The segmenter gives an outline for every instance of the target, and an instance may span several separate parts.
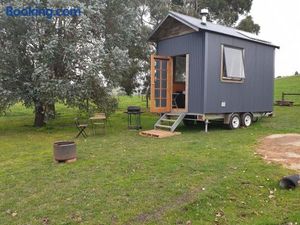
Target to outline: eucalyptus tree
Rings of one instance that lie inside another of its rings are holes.
[[[235,26],[237,21],[239,20],[241,16],[249,16],[253,0],[234,0],[236,1],[228,0],[166,0],[158,0],[154,1],[148,0],[140,0],[141,4],[145,4],[148,5],[151,17],[151,21],[154,26],[158,24],[166,15],[168,11],[172,10],[196,17],[200,17],[200,12],[202,8],[208,8],[210,13],[209,19],[217,22],[224,25],[229,26]],[[246,17],[245,20],[252,20],[252,17]],[[249,31],[251,32],[252,26]]]
[[[260,30],[260,26],[258,24],[254,23],[253,19],[251,15],[246,16],[243,20],[240,21],[240,22],[237,26],[238,29],[252,33],[256,33],[254,34],[258,35]]]
[[[103,0],[92,0],[88,1],[78,0],[69,1],[43,0],[34,2],[29,0],[21,1],[16,0],[12,1],[0,1],[0,92],[1,96],[0,109],[3,111],[16,102],[21,101],[27,107],[34,106],[35,117],[34,126],[40,126],[44,125],[47,106],[52,105],[58,101],[62,101],[69,105],[83,107],[83,101],[88,100],[99,105],[103,105],[102,98],[104,102],[109,99],[109,85],[118,85],[118,73],[103,73],[106,67],[106,59],[117,59],[116,63],[110,63],[110,71],[119,71],[125,67],[123,53],[116,48],[112,48],[110,52],[104,51],[105,36],[104,31],[104,17],[103,13],[107,2]],[[49,18],[45,16],[37,16],[11,17],[5,14],[5,10],[8,5],[17,8],[22,9],[26,7],[56,9],[80,8],[80,15],[70,17],[56,16]]]
[[[106,6],[103,10],[104,22],[104,49],[106,56],[103,71],[102,71],[105,76],[109,74],[115,74],[115,77],[119,76],[120,85],[128,95],[132,94],[134,89],[138,86],[138,77],[147,70],[145,66],[145,63],[149,58],[147,38],[150,28],[143,22],[144,14],[140,1],[136,0],[106,0]],[[120,70],[116,70],[109,65],[117,63],[121,65]],[[115,56],[119,55],[118,59],[110,55],[116,52]]]

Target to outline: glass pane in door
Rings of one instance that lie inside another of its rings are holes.
[[[161,96],[162,98],[166,98],[167,96],[166,97],[167,93],[167,89],[161,89]]]
[[[167,65],[168,61],[163,59],[156,59],[155,62],[155,94],[154,92],[155,100],[155,107],[166,107],[167,105],[166,97],[167,93]]]

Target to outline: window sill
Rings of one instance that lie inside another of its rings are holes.
[[[221,82],[228,83],[244,83],[244,80],[246,79],[237,79],[227,78],[221,77]]]

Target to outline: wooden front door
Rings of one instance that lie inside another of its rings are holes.
[[[172,108],[172,77],[173,61],[171,57],[160,56],[156,55],[151,55],[151,106],[150,111],[152,112],[161,113],[170,112]]]

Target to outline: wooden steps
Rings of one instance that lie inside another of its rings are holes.
[[[174,132],[175,130],[182,121],[184,118],[186,114],[184,113],[165,113],[156,123],[154,126],[155,129],[161,130],[165,130],[169,131]]]

